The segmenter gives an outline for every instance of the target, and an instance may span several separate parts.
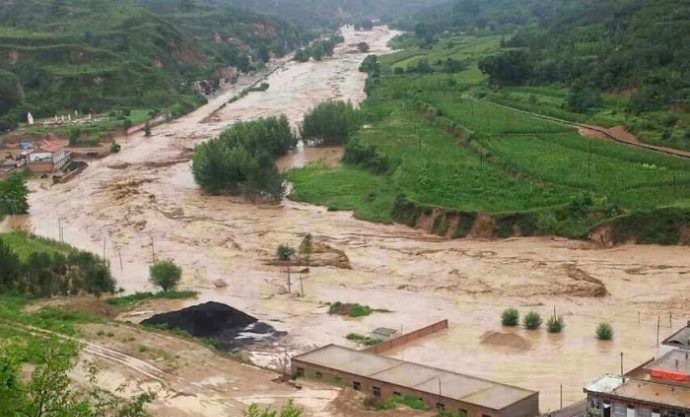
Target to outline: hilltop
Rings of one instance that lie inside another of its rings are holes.
[[[307,36],[304,31],[278,19],[228,7],[198,5],[192,1],[128,0],[115,2],[102,0],[26,0],[21,1],[4,1],[0,10],[0,100],[0,129],[12,127],[24,119],[28,111],[39,117],[48,117],[60,112],[73,111],[99,113],[113,108],[130,109],[141,108],[194,107],[201,98],[191,89],[191,81],[207,79],[213,86],[234,70],[250,71],[260,66],[272,56],[281,56],[302,44]]]

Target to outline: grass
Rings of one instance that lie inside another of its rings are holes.
[[[346,336],[346,339],[354,342],[358,344],[368,346],[372,346],[378,344],[382,342],[382,340],[377,338],[373,338],[359,334],[355,333],[351,333]]]
[[[161,291],[156,293],[148,292],[139,292],[129,295],[119,297],[107,298],[106,303],[119,308],[127,308],[135,305],[143,301],[159,299],[179,299],[194,298],[199,294],[194,291],[169,291],[165,292]]]
[[[1,233],[0,238],[7,243],[22,261],[26,261],[31,254],[43,252],[53,254],[59,253],[63,255],[67,255],[75,249],[69,245],[61,243],[57,241],[33,235],[23,231],[15,231],[7,233]]]
[[[354,318],[367,316],[375,312],[390,312],[389,310],[381,309],[373,309],[370,307],[365,305],[361,305],[357,303],[342,303],[338,301],[330,305],[328,313],[332,315],[340,315],[352,317]]]
[[[425,404],[421,399],[407,395],[394,395],[386,399],[378,402],[374,404],[373,408],[378,411],[387,410],[392,410],[402,406],[415,410],[424,410],[427,408]]]

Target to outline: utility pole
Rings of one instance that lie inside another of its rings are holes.
[[[154,243],[154,239],[152,235],[150,235],[151,242],[152,256],[152,262],[156,262],[156,256]]]
[[[623,382],[625,382],[624,378],[623,363],[624,354],[622,351],[620,354],[620,374],[623,379]]]
[[[287,283],[288,293],[291,293],[291,283],[290,270],[290,266],[288,262],[287,267]]]
[[[104,237],[103,240],[103,259],[106,260],[106,237]]]
[[[560,410],[563,410],[563,386],[564,385],[560,384]]]
[[[656,341],[657,351],[659,347],[660,329],[660,315],[658,315],[657,324],[657,330]]]
[[[121,252],[121,248],[118,247],[117,250],[118,255],[119,259],[119,263],[120,265],[121,271],[123,271],[123,265]]]

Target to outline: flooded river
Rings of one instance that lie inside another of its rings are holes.
[[[364,75],[356,70],[365,55],[355,52],[356,42],[367,41],[374,53],[383,53],[394,32],[379,26],[372,32],[343,31],[347,42],[336,49],[335,56],[318,63],[285,63],[267,79],[270,88],[220,108],[231,96],[260,79],[247,77],[200,109],[180,119],[155,129],[151,138],[135,135],[124,141],[121,153],[93,163],[74,181],[56,186],[32,182],[31,212],[27,219],[18,219],[37,234],[58,238],[61,220],[66,242],[107,256],[120,286],[128,291],[149,290],[148,265],[155,259],[172,258],[184,268],[183,286],[201,292],[201,299],[229,303],[289,333],[290,350],[298,351],[328,343],[348,343],[343,336],[351,332],[366,334],[378,326],[409,329],[446,318],[452,323],[448,332],[393,353],[398,357],[539,390],[543,411],[559,407],[559,384],[563,384],[565,404],[582,398],[582,386],[602,373],[618,371],[621,350],[628,369],[655,355],[657,319],[661,317],[663,335],[686,322],[690,292],[690,250],[686,247],[628,246],[602,250],[581,242],[546,238],[525,238],[496,241],[461,240],[449,242],[400,225],[381,225],[358,221],[348,212],[329,212],[326,208],[285,201],[279,205],[256,205],[237,198],[204,196],[194,182],[190,170],[190,148],[217,134],[233,122],[284,113],[295,124],[306,110],[327,99],[363,100]],[[279,243],[297,246],[305,233],[312,233],[316,241],[346,253],[351,269],[318,266],[302,276],[305,298],[285,295],[286,275],[281,268],[267,264]],[[566,327],[562,335],[549,335],[545,331],[503,330],[499,322],[500,311],[513,305],[524,313],[533,308],[546,316],[554,309],[565,317]],[[352,321],[327,315],[324,302],[357,302],[392,311]],[[338,149],[300,150],[278,162],[283,169],[317,160],[334,163],[340,155]],[[616,333],[613,342],[597,342],[593,332],[599,321],[611,321]],[[254,359],[267,364],[273,358],[257,353]],[[223,278],[229,286],[217,290],[213,282]]]

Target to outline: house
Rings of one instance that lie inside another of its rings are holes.
[[[584,391],[587,395],[587,417],[690,417],[690,351],[682,349],[675,349],[667,352],[657,359],[653,359],[622,376],[618,375],[605,375],[586,387]]]
[[[291,364],[293,377],[306,377],[350,388],[364,393],[374,398],[385,399],[396,395],[409,396],[420,400],[430,408],[467,417],[531,417],[539,415],[539,393],[537,392],[436,368],[335,345],[329,345],[292,358]]]
[[[670,336],[663,341],[660,347],[660,352],[663,354],[675,349],[679,349],[690,350],[690,321],[688,321],[687,326],[679,330],[675,333]]]
[[[51,173],[59,171],[67,165],[71,159],[71,153],[65,149],[63,145],[53,141],[44,140],[39,146],[27,155],[27,166],[31,171],[45,173]]]

